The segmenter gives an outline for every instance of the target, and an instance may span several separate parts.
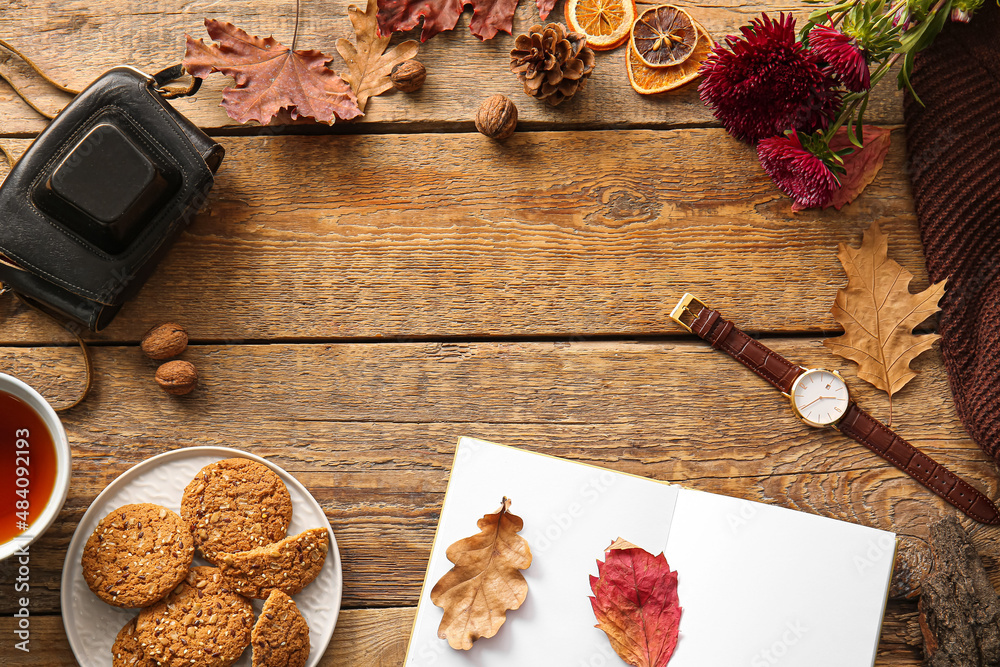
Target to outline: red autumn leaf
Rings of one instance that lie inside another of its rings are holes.
[[[241,123],[253,120],[265,124],[285,109],[292,119],[311,117],[318,121],[333,124],[335,117],[345,120],[362,115],[350,86],[326,65],[331,59],[323,53],[313,50],[290,50],[272,37],[264,39],[251,35],[227,22],[205,19],[209,36],[219,44],[207,44],[186,35],[187,47],[183,64],[189,73],[203,79],[215,71],[234,78],[237,86],[224,88],[222,105],[233,119]]]
[[[513,18],[519,0],[379,0],[377,14],[379,30],[384,35],[397,31],[409,30],[417,26],[421,17],[424,17],[420,40],[424,42],[442,31],[454,29],[466,4],[471,4],[474,13],[470,25],[470,31],[482,40],[490,39],[500,31],[510,34],[512,30]],[[537,0],[542,3],[548,0]]]
[[[536,0],[536,4],[542,20],[546,20],[554,7],[556,0]]]
[[[671,570],[663,554],[655,556],[619,538],[605,553],[605,562],[598,561],[599,576],[589,578],[594,596],[590,598],[599,628],[606,633],[614,650],[625,662],[636,667],[664,667],[669,661],[677,644],[681,611],[677,591],[677,573]]]
[[[832,198],[823,208],[834,207],[838,210],[850,203],[872,182],[882,166],[890,145],[890,130],[873,126],[865,126],[863,134],[863,148],[856,150],[843,158],[846,173],[838,175],[841,183],[840,188],[834,191]],[[850,142],[845,128],[841,127],[830,141],[830,147],[834,152],[855,146]],[[794,203],[792,209],[796,211],[806,208]]]

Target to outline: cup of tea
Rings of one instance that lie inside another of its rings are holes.
[[[50,527],[66,500],[71,472],[71,453],[64,427],[55,411],[39,393],[23,382],[11,376],[0,373],[0,487],[0,560],[5,559],[34,541]]]

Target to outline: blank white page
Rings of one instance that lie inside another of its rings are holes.
[[[671,567],[679,572],[678,594],[683,609],[680,641],[669,667],[869,667],[873,666],[894,560],[895,534],[793,510],[681,488],[665,552]]]

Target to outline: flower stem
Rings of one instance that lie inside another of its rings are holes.
[[[838,130],[848,122],[867,99],[871,91],[899,60],[905,53],[897,52],[879,64],[876,70],[871,74],[869,89],[859,96],[848,95],[849,102],[842,109],[835,120],[823,134],[824,141],[828,144]],[[937,13],[947,4],[948,0],[937,0],[926,16],[923,21],[933,20]],[[888,14],[894,14],[908,4],[908,0],[896,0],[883,15]],[[830,18],[830,26],[835,28],[851,10],[853,7],[838,13],[835,18]],[[908,29],[914,29],[911,25]]]
[[[863,98],[859,98],[852,101],[839,115],[836,120],[827,130],[824,134],[824,139],[828,144],[838,129],[850,118],[860,105]],[[868,96],[866,92],[865,97]]]

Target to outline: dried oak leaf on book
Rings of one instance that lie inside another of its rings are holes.
[[[598,576],[590,576],[591,588],[594,594],[590,599],[597,622],[597,627],[605,632],[615,652],[627,663],[636,667],[663,667],[667,665],[676,647],[682,610],[679,604],[677,588],[677,573],[671,570],[663,554],[656,556],[620,538],[605,551],[605,562],[598,561]]]
[[[482,40],[490,39],[500,31],[512,33],[513,17],[519,0],[378,0],[378,25],[381,33],[387,35],[393,32],[408,30],[417,26],[422,17],[423,23],[420,39],[424,42],[440,32],[454,29],[467,3],[472,5],[474,13],[470,25],[470,31]]]
[[[918,294],[909,292],[909,284],[913,277],[912,273],[887,256],[887,237],[874,222],[864,233],[861,245],[858,249],[843,243],[839,245],[838,256],[848,276],[848,285],[838,291],[831,312],[844,329],[844,335],[824,340],[824,345],[837,355],[859,364],[858,377],[889,394],[891,419],[891,397],[916,375],[909,363],[941,337],[936,334],[914,335],[912,329],[939,310],[938,303],[944,293],[946,280],[933,284]]]
[[[222,105],[230,117],[242,124],[254,120],[266,124],[284,110],[293,118],[313,118],[321,122],[332,124],[336,117],[345,120],[362,115],[355,96],[347,82],[326,66],[331,59],[321,52],[313,50],[291,50],[271,37],[263,39],[249,34],[229,23],[206,18],[205,23],[210,38],[219,44],[209,44],[186,35],[186,52],[183,64],[190,74],[203,79],[215,71],[234,78],[237,86],[224,88]]]
[[[356,96],[359,108],[363,111],[369,98],[381,94],[393,86],[390,76],[393,66],[416,56],[419,49],[418,43],[414,40],[408,40],[385,52],[391,38],[389,34],[378,36],[376,14],[378,9],[376,0],[368,0],[366,10],[362,12],[356,5],[349,5],[348,10],[355,33],[355,44],[343,38],[337,40],[337,49],[349,69],[342,77],[347,80]]]
[[[520,571],[530,566],[532,558],[528,542],[518,534],[523,527],[523,520],[509,511],[511,500],[504,497],[498,510],[481,518],[478,523],[481,533],[452,543],[445,554],[455,566],[437,582],[430,593],[432,602],[445,611],[437,633],[454,649],[469,650],[477,639],[494,637],[506,619],[506,611],[519,608],[526,598],[528,590],[527,583]]]

